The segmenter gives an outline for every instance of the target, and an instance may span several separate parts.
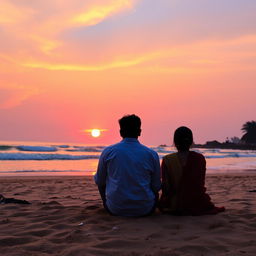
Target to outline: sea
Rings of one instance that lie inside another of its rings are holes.
[[[65,144],[61,143],[29,142],[16,142],[0,141],[0,176],[54,176],[59,175],[63,176],[72,175],[78,175],[82,176],[95,174],[97,167],[99,156],[106,145],[92,145],[69,143]],[[202,153],[205,157],[207,162],[206,174],[229,173],[256,173],[256,150],[236,150],[198,148],[193,148],[192,150]],[[165,155],[176,151],[174,147],[170,146],[157,146],[147,145],[157,152],[161,161],[162,157]]]

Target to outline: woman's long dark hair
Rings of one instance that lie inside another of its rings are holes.
[[[187,127],[183,126],[178,128],[177,128],[174,134],[174,143],[178,151],[188,151],[191,146],[193,142],[193,134],[191,130]]]

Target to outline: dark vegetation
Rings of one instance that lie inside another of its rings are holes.
[[[227,138],[225,142],[219,142],[215,140],[213,141],[208,141],[204,144],[197,144],[193,145],[196,147],[207,148],[214,148],[233,149],[252,150],[256,150],[256,121],[249,121],[244,124],[243,125],[241,130],[242,130],[244,134],[243,135],[240,139],[236,137],[232,137],[231,139]]]

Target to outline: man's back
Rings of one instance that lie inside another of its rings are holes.
[[[160,170],[159,159],[157,153],[139,143],[139,141],[135,138],[124,138],[121,142],[106,148],[102,153],[99,162],[97,173],[95,176],[95,181],[98,186],[106,186],[106,204],[109,210],[114,214],[124,216],[141,216],[149,213],[154,206],[155,202],[155,195],[159,190],[161,185],[160,180]]]

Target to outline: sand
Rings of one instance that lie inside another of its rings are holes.
[[[230,255],[234,256],[241,255],[256,255],[256,193],[248,191],[256,189],[256,174],[223,175],[207,175],[207,182],[208,192],[217,206],[226,206],[226,212],[212,216],[182,217],[163,215],[158,212],[152,216],[143,218],[129,218],[109,216],[102,208],[100,199],[96,188],[91,177],[0,177],[0,193],[7,197],[14,197],[18,199],[25,199],[30,201],[31,205],[7,204],[0,205],[0,255],[72,255],[76,256],[83,255],[129,255],[134,256],[138,255],[181,256]]]

